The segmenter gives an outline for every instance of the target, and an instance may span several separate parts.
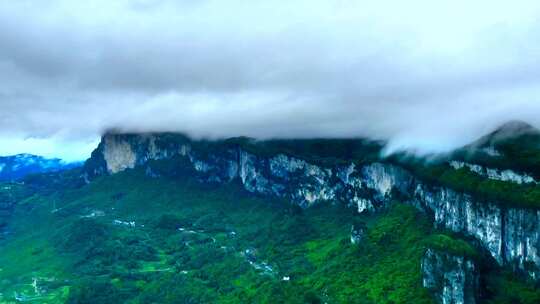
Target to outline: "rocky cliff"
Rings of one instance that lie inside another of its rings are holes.
[[[431,291],[438,303],[445,304],[474,304],[478,302],[476,298],[479,284],[479,276],[477,268],[473,260],[463,256],[459,256],[444,252],[428,248],[422,260],[422,285]]]
[[[436,226],[472,237],[501,265],[509,265],[516,271],[525,273],[535,280],[540,280],[540,210],[503,207],[496,202],[486,202],[444,187],[426,184],[402,167],[384,161],[366,162],[361,163],[351,162],[318,163],[280,152],[260,153],[243,144],[227,142],[206,142],[192,141],[185,137],[172,134],[140,135],[110,134],[104,136],[102,142],[85,166],[85,178],[89,179],[100,174],[112,174],[138,166],[145,167],[147,174],[154,176],[159,174],[151,161],[166,159],[180,159],[192,175],[204,182],[226,183],[238,180],[248,192],[285,198],[305,208],[321,202],[341,202],[362,212],[372,212],[385,207],[395,198],[409,203],[432,215]]]

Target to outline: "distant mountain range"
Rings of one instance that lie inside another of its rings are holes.
[[[15,180],[21,179],[30,174],[51,172],[69,169],[79,167],[82,163],[77,162],[73,163],[69,163],[57,158],[43,158],[45,157],[29,154],[18,154],[11,156],[0,156],[0,181]]]

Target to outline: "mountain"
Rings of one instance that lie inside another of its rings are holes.
[[[481,138],[471,145],[482,147],[495,146],[505,141],[510,140],[515,140],[528,135],[533,135],[537,136],[540,135],[540,131],[533,126],[525,122],[521,121],[509,121],[494,130],[487,135]]]
[[[480,165],[502,169],[508,169],[531,175],[540,180],[540,156],[538,152],[540,149],[540,131],[532,126],[526,123],[518,121],[512,121],[501,126],[492,132],[467,146],[453,153],[454,158],[469,162],[473,162]]]
[[[39,156],[28,154],[17,154],[19,155],[7,156],[0,156],[0,181],[13,180],[18,180],[30,174],[51,172],[75,168],[81,165],[81,163],[67,163],[59,159],[50,159]]]
[[[540,299],[540,188],[533,171],[521,170],[519,163],[475,162],[476,158],[469,158],[472,149],[482,150],[485,146],[472,144],[434,162],[401,155],[385,158],[380,155],[385,143],[363,139],[257,140],[241,138],[213,141],[191,139],[185,135],[170,133],[128,134],[107,133],[83,167],[74,170],[27,177],[24,184],[5,183],[0,186],[0,228],[5,234],[0,253],[0,291],[6,301],[14,300],[60,303],[483,303],[538,303]],[[487,155],[496,160],[507,152],[496,146],[498,155]],[[518,140],[523,134],[517,131],[504,140]],[[528,140],[532,152],[536,143]]]

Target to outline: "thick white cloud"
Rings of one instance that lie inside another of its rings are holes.
[[[0,155],[21,150],[37,153],[46,150],[70,159],[88,156],[89,144],[105,129],[115,127],[135,131],[182,131],[197,136],[221,137],[243,135],[258,137],[337,137],[366,136],[390,140],[390,149],[408,148],[421,152],[444,151],[468,142],[508,120],[521,119],[538,126],[540,121],[540,3],[536,1],[281,1],[169,1],[163,0],[113,1],[22,0],[0,2],[0,138],[20,143],[0,146]],[[31,144],[24,138],[47,143],[43,145]]]

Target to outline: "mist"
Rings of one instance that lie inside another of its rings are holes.
[[[26,152],[78,160],[86,158],[104,131],[111,128],[132,132],[174,131],[207,138],[246,136],[261,138],[364,137],[389,141],[387,151],[406,149],[420,154],[445,152],[470,142],[510,120],[521,120],[540,127],[540,39],[540,2],[446,1],[311,1],[190,1],[92,1],[85,3],[58,0],[42,1],[25,0],[0,3],[0,155]]]

